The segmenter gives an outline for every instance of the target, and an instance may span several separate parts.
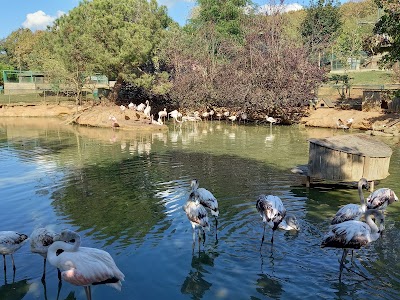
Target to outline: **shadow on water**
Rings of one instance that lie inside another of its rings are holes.
[[[282,286],[279,281],[279,279],[274,278],[271,276],[264,274],[258,274],[258,278],[256,284],[256,291],[262,295],[272,299],[281,299],[282,294],[283,290]],[[251,299],[260,299],[255,297],[251,297]]]
[[[15,300],[19,300],[24,298],[28,292],[29,290],[30,285],[27,280],[21,280],[21,281],[10,283],[6,283],[5,285],[1,286],[0,287],[0,299]]]

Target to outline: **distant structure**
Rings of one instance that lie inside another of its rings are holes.
[[[370,190],[374,190],[374,180],[378,180],[386,178],[389,174],[390,159],[392,154],[391,148],[384,143],[374,139],[364,134],[354,134],[350,135],[343,135],[320,139],[309,139],[309,158],[308,167],[306,171],[307,179],[306,185],[310,186],[312,179],[341,182],[356,182],[361,178],[366,178],[370,183]]]

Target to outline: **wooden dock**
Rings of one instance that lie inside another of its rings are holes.
[[[350,135],[343,135],[320,139],[309,139],[309,160],[306,173],[307,179],[306,185],[310,186],[312,180],[321,180],[339,182],[355,182],[364,176],[370,183],[370,189],[374,190],[374,180],[378,180],[386,178],[389,174],[389,168],[392,151],[389,146],[365,134],[354,134]]]

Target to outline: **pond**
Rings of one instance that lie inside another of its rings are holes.
[[[68,126],[55,119],[1,118],[0,123],[0,230],[15,230],[29,235],[37,227],[46,226],[56,231],[69,228],[80,233],[84,246],[100,248],[110,253],[125,276],[121,292],[106,286],[93,286],[92,292],[93,299],[318,299],[400,299],[400,231],[399,202],[387,207],[386,230],[381,238],[364,249],[356,251],[353,269],[364,274],[368,280],[353,272],[343,271],[342,282],[338,280],[341,250],[320,248],[322,238],[328,228],[331,218],[340,206],[349,203],[358,203],[357,189],[322,187],[306,188],[302,183],[303,178],[290,172],[291,167],[308,162],[308,139],[349,133],[341,130],[276,126],[232,125],[223,121],[192,123],[177,127],[171,124],[167,132],[129,132],[107,129]],[[56,269],[48,263],[46,280],[42,285],[43,258],[30,252],[29,242],[14,254],[17,269],[13,277],[11,258],[7,256],[7,272],[0,275],[0,299],[85,299],[84,289],[64,282],[59,287]],[[201,186],[210,190],[219,200],[218,239],[213,225],[203,246],[192,249],[192,228],[182,208],[189,195],[192,178],[197,178]],[[270,242],[271,230],[267,228],[266,239],[260,252],[260,245],[263,229],[262,220],[254,207],[257,197],[260,193],[277,195],[281,198],[287,210],[299,219],[301,229],[298,233],[279,231],[275,233],[273,248]],[[398,138],[380,138],[393,149],[389,176],[376,187],[390,187],[400,195],[400,154]]]

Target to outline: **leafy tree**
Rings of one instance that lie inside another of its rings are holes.
[[[13,65],[16,69],[21,70],[25,70],[29,68],[29,55],[32,51],[35,46],[35,44],[40,38],[43,33],[42,31],[38,31],[34,33],[29,29],[23,29],[21,28],[12,32],[5,40],[3,44],[3,48],[6,53],[8,59],[8,63]]]
[[[194,19],[191,19],[191,24],[198,28],[207,24],[214,24],[216,32],[224,36],[234,38],[232,39],[240,40],[243,32],[241,27],[244,14],[244,8],[250,4],[250,0],[197,0],[199,7]]]
[[[381,62],[386,66],[391,66],[400,60],[400,2],[396,1],[386,0],[375,0],[380,8],[383,9],[384,13],[380,19],[376,24],[374,30],[375,33],[380,35],[383,39],[380,45],[385,47],[381,47],[381,52],[385,52]]]
[[[320,67],[321,62],[321,55],[324,49],[328,48],[328,47],[337,36],[339,30],[342,24],[339,9],[339,3],[332,0],[317,0],[317,2],[312,1],[309,8],[305,9],[307,13],[301,27],[301,34],[305,44],[309,49],[310,55],[317,61]]]

